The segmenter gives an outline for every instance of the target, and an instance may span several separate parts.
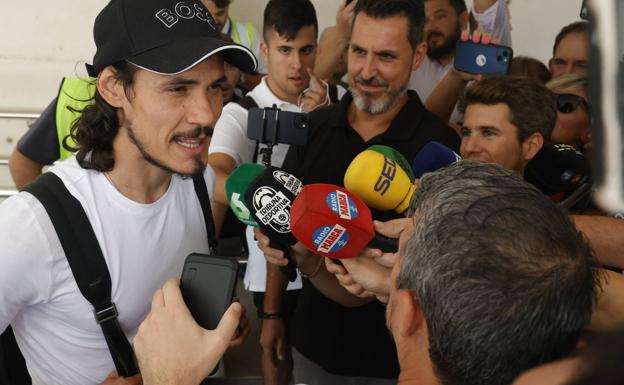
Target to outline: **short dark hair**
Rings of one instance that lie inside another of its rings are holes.
[[[488,385],[509,384],[522,372],[539,364],[561,358],[573,351],[583,328],[589,324],[600,286],[600,273],[593,268],[592,257],[589,247],[566,213],[541,192],[513,172],[495,164],[463,161],[443,169],[423,176],[410,204],[410,213],[418,212],[418,221],[401,260],[397,286],[412,292],[427,322],[430,357],[437,376],[444,385]]]
[[[448,0],[450,5],[455,11],[457,15],[459,15],[464,12],[467,12],[467,8],[466,4],[464,0]]]
[[[101,172],[109,171],[113,169],[115,163],[114,159],[113,142],[118,133],[119,127],[119,121],[116,108],[110,105],[100,94],[96,88],[94,102],[86,107],[81,111],[74,111],[81,114],[72,126],[70,135],[77,144],[75,148],[67,144],[67,137],[63,141],[63,146],[70,151],[76,151],[76,158],[81,167],[88,169],[94,169]],[[130,92],[138,68],[125,60],[112,65],[117,78],[123,86],[126,93]]]
[[[207,0],[213,2],[217,8],[224,8],[230,5],[232,1],[233,0]]]
[[[268,44],[269,34],[273,29],[281,36],[285,37],[288,41],[293,40],[302,28],[306,26],[314,26],[315,32],[315,40],[318,36],[318,23],[316,13],[313,4],[308,0],[270,0],[266,6],[264,11],[263,32],[263,38]]]
[[[551,80],[551,75],[546,65],[537,59],[526,56],[516,56],[513,57],[510,69],[510,74],[514,76],[532,78],[539,81],[540,83],[545,84]]]
[[[407,37],[413,49],[424,40],[424,26],[425,22],[424,5],[422,1],[408,0],[386,0],[382,1],[376,0],[358,0],[354,10],[354,21],[358,14],[361,12],[373,18],[381,19],[398,16],[403,16],[407,18],[408,24],[408,32]]]
[[[570,34],[575,33],[580,33],[589,34],[589,22],[583,21],[578,21],[567,25],[563,27],[557,35],[553,47],[553,55],[554,55],[558,46],[564,38]]]
[[[518,140],[522,142],[536,132],[542,134],[545,140],[549,140],[557,119],[556,104],[556,94],[534,79],[523,77],[510,76],[506,77],[499,77],[493,76],[477,82],[467,88],[465,93],[460,99],[458,107],[463,114],[469,105],[474,104],[494,105],[501,103],[507,105],[511,112],[511,123],[518,128]]]

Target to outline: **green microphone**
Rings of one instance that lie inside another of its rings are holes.
[[[263,173],[266,168],[264,165],[252,163],[243,163],[236,168],[228,177],[225,184],[226,195],[231,209],[235,215],[240,221],[249,226],[258,227],[258,226],[245,203],[244,195],[249,186],[259,175]]]
[[[401,167],[405,172],[409,178],[410,182],[414,182],[415,178],[414,173],[410,164],[404,156],[399,152],[393,148],[388,146],[382,145],[371,145],[368,149],[379,153],[385,156],[389,159],[393,161]]]

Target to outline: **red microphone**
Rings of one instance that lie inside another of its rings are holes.
[[[305,246],[314,253],[331,258],[338,259],[353,258],[360,254],[365,247],[373,247],[388,251],[396,252],[398,241],[376,235],[373,225],[371,212],[364,202],[352,193],[341,187],[329,184],[311,184],[304,187],[293,202],[291,208],[291,230],[293,235]]]

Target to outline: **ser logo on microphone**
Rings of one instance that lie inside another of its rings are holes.
[[[257,189],[253,195],[253,206],[257,217],[264,225],[268,225],[276,231],[280,233],[286,233],[290,232],[290,213],[291,201],[287,198],[283,192],[274,190],[273,188],[264,186]]]
[[[384,163],[382,167],[381,173],[374,186],[374,191],[378,192],[382,196],[387,192],[396,174],[396,163],[384,156]]]

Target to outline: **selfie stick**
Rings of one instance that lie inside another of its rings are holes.
[[[273,148],[279,142],[277,142],[279,127],[279,116],[280,110],[275,103],[271,108],[267,108],[263,109],[262,125],[260,132],[260,142],[266,145],[266,147],[259,150],[262,155],[262,163],[267,167],[271,167],[271,159]],[[285,274],[289,281],[294,282],[297,276],[295,266],[287,246],[279,245],[279,249],[283,251],[285,256],[288,260],[288,265],[284,266],[280,266],[280,270]],[[267,110],[275,110],[275,117],[274,121],[268,123],[273,125],[273,137],[265,141],[265,137],[264,134],[267,127]]]
[[[263,115],[262,124],[261,128],[260,133],[261,142],[267,146],[259,151],[262,155],[262,163],[267,167],[271,167],[271,159],[273,148],[279,142],[277,142],[279,126],[279,114],[280,110],[275,103],[271,108],[265,108],[263,111]],[[267,110],[275,110],[275,120],[269,123],[273,125],[273,137],[270,139],[265,141],[265,137],[264,135],[267,124]]]

